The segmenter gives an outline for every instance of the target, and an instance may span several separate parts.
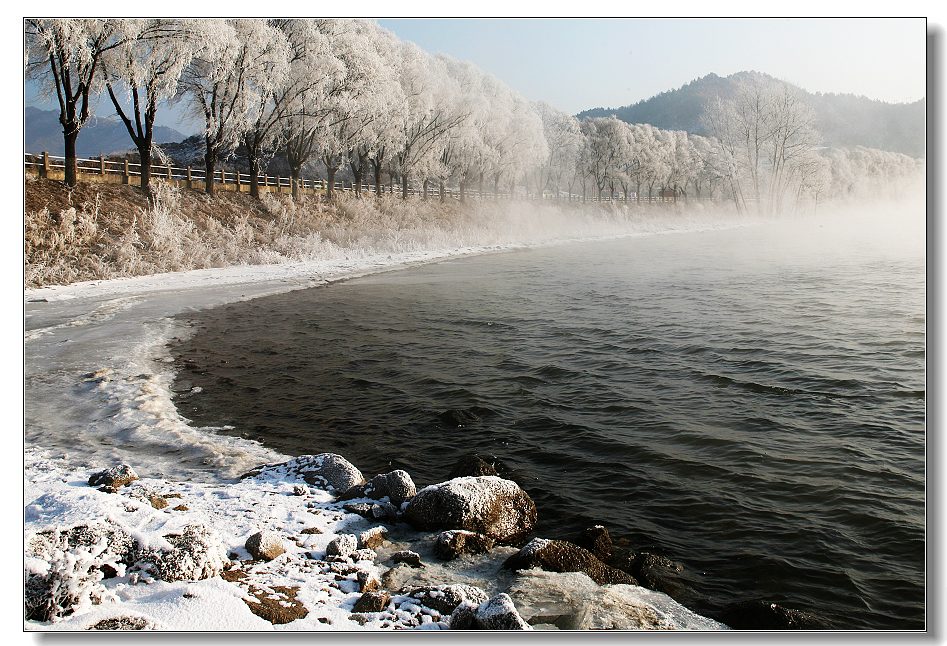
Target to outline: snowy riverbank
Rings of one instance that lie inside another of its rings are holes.
[[[25,379],[27,535],[52,528],[62,530],[92,520],[119,524],[143,546],[168,545],[165,537],[190,525],[213,527],[227,556],[219,567],[237,567],[248,558],[243,547],[249,534],[269,527],[279,534],[288,554],[276,560],[247,566],[237,582],[215,576],[201,581],[149,582],[133,573],[104,581],[103,603],[86,607],[53,624],[29,622],[30,629],[82,629],[117,616],[138,617],[145,626],[167,629],[265,629],[274,625],[253,613],[246,601],[274,590],[286,607],[304,606],[307,616],[279,626],[298,629],[344,629],[448,626],[444,617],[397,595],[410,581],[393,582],[391,615],[353,618],[352,606],[360,596],[359,572],[381,579],[392,564],[385,558],[405,547],[419,553],[428,565],[413,575],[409,585],[472,584],[492,595],[507,590],[525,617],[538,617],[552,599],[569,599],[557,615],[572,617],[562,625],[591,626],[638,614],[618,611],[628,605],[649,607],[643,627],[715,628],[719,625],[688,612],[664,595],[634,586],[600,588],[582,575],[533,572],[515,577],[500,566],[516,549],[497,547],[488,555],[432,566],[433,535],[390,525],[390,540],[365,562],[354,561],[341,581],[337,570],[323,568],[326,545],[341,533],[361,533],[375,526],[358,516],[344,511],[331,493],[292,481],[232,480],[258,465],[288,459],[255,442],[217,434],[214,429],[192,427],[174,408],[170,386],[173,378],[166,342],[188,333],[186,326],[170,317],[190,311],[440,259],[528,246],[506,245],[359,257],[353,260],[238,267],[85,283],[26,291]],[[91,472],[120,463],[131,464],[143,478],[126,492],[104,493],[85,484]],[[733,226],[739,222],[680,218],[672,224],[677,231]],[[146,499],[128,494],[142,488],[161,494],[170,504],[157,510]]]

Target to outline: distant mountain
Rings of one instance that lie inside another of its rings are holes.
[[[925,119],[926,99],[921,99],[913,103],[893,104],[849,94],[834,94],[810,93],[800,89],[808,99],[816,114],[816,126],[822,134],[826,145],[844,147],[859,145],[904,153],[917,158],[925,155]],[[577,114],[578,118],[607,116],[613,114],[626,123],[647,123],[663,129],[681,130],[700,135],[708,134],[701,122],[701,115],[711,99],[716,96],[728,97],[734,95],[738,80],[753,76],[772,82],[778,82],[776,78],[757,72],[738,72],[725,78],[711,73],[674,90],[667,91],[632,105],[616,108],[594,108]]]
[[[93,117],[80,131],[77,140],[77,156],[82,157],[93,157],[98,155],[122,152],[134,149],[134,145],[125,127],[118,119]],[[58,110],[44,110],[27,105],[24,112],[25,124],[25,152],[34,153],[45,151],[55,155],[64,155],[64,145],[62,127],[58,120],[59,114]],[[157,125],[154,130],[154,143],[159,144],[171,142],[178,142],[185,139],[185,135],[175,129]]]

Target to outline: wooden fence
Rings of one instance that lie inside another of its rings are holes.
[[[101,156],[97,158],[77,158],[77,172],[79,179],[86,181],[134,185],[140,185],[141,165],[128,160],[116,161]],[[539,193],[524,191],[520,193],[478,191],[474,189],[466,189],[465,196],[485,200],[516,199],[604,202],[626,202],[623,195],[588,195],[548,192]],[[167,181],[175,186],[205,191],[206,173],[204,168],[178,167],[168,165],[152,164],[150,177]],[[39,154],[25,154],[25,170],[44,178],[62,180],[65,175],[65,158],[43,152]],[[213,178],[217,190],[236,192],[249,192],[251,176],[247,173],[223,170],[215,171]],[[259,174],[258,179],[260,192],[292,193],[292,178]],[[324,193],[329,188],[326,180],[300,178],[299,183],[299,194]],[[676,201],[674,196],[661,195],[637,199],[632,192],[626,201],[630,203],[672,203]],[[441,199],[439,188],[436,184],[426,190],[409,187],[408,195],[426,195],[432,199]],[[354,193],[354,182],[335,181],[334,190]],[[381,193],[401,193],[401,184],[387,185],[382,184]],[[460,199],[460,191],[445,188],[444,198]],[[362,183],[362,192],[375,193],[374,184]]]

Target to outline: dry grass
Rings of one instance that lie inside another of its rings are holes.
[[[404,201],[392,195],[356,197],[344,193],[328,204],[319,196],[306,196],[296,203],[287,195],[265,194],[260,201],[248,195],[222,192],[213,199],[200,192],[178,189],[156,180],[156,203],[152,208],[138,188],[120,185],[82,184],[70,192],[59,182],[31,178],[26,185],[25,234],[25,282],[28,287],[242,264],[259,264],[306,260],[330,260],[364,255],[504,244],[588,235],[628,232],[629,228],[638,229],[657,219],[639,210],[549,203],[475,202]]]

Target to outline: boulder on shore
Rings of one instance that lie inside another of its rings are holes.
[[[89,486],[99,487],[106,491],[113,492],[117,491],[119,488],[139,479],[138,474],[128,464],[121,464],[92,474],[88,481]]]
[[[284,553],[285,549],[278,534],[268,530],[263,530],[252,535],[245,541],[245,547],[254,559],[268,561],[272,560]]]
[[[531,532],[535,525],[537,516],[536,507],[531,498],[514,482],[494,476],[457,478],[421,489],[404,510],[404,519],[419,530],[462,529],[482,534],[501,542],[513,542],[524,537]]]
[[[449,530],[438,534],[434,547],[434,555],[441,560],[452,560],[463,554],[476,554],[488,552],[493,548],[495,541],[488,536],[465,530]]]
[[[268,480],[285,481],[302,480],[311,485],[326,487],[337,492],[344,492],[357,485],[365,484],[365,479],[361,472],[343,457],[332,453],[323,453],[315,455],[302,455],[285,462],[259,467],[245,476]]]
[[[443,616],[449,616],[461,603],[468,603],[476,606],[488,600],[488,595],[481,588],[464,584],[454,584],[414,588],[407,594],[412,598],[417,599],[421,605],[437,611]]]
[[[500,476],[494,465],[486,461],[476,454],[468,454],[459,458],[455,464],[448,478],[452,479],[460,477],[481,476]]]
[[[398,507],[416,494],[416,486],[408,473],[402,470],[395,470],[388,473],[376,475],[368,483],[354,486],[346,491],[340,496],[340,500],[349,500],[359,498],[369,498],[375,500],[380,500],[387,497],[394,506]]]
[[[532,630],[531,626],[520,616],[511,598],[506,593],[500,593],[494,597],[477,605],[468,601],[463,602],[455,608],[450,617],[449,623],[451,630]]]
[[[636,580],[627,573],[607,565],[586,549],[565,541],[536,538],[531,541],[518,552],[507,559],[503,566],[508,569],[524,570],[536,567],[553,572],[580,572],[587,575],[598,584],[624,584],[637,585]]]

